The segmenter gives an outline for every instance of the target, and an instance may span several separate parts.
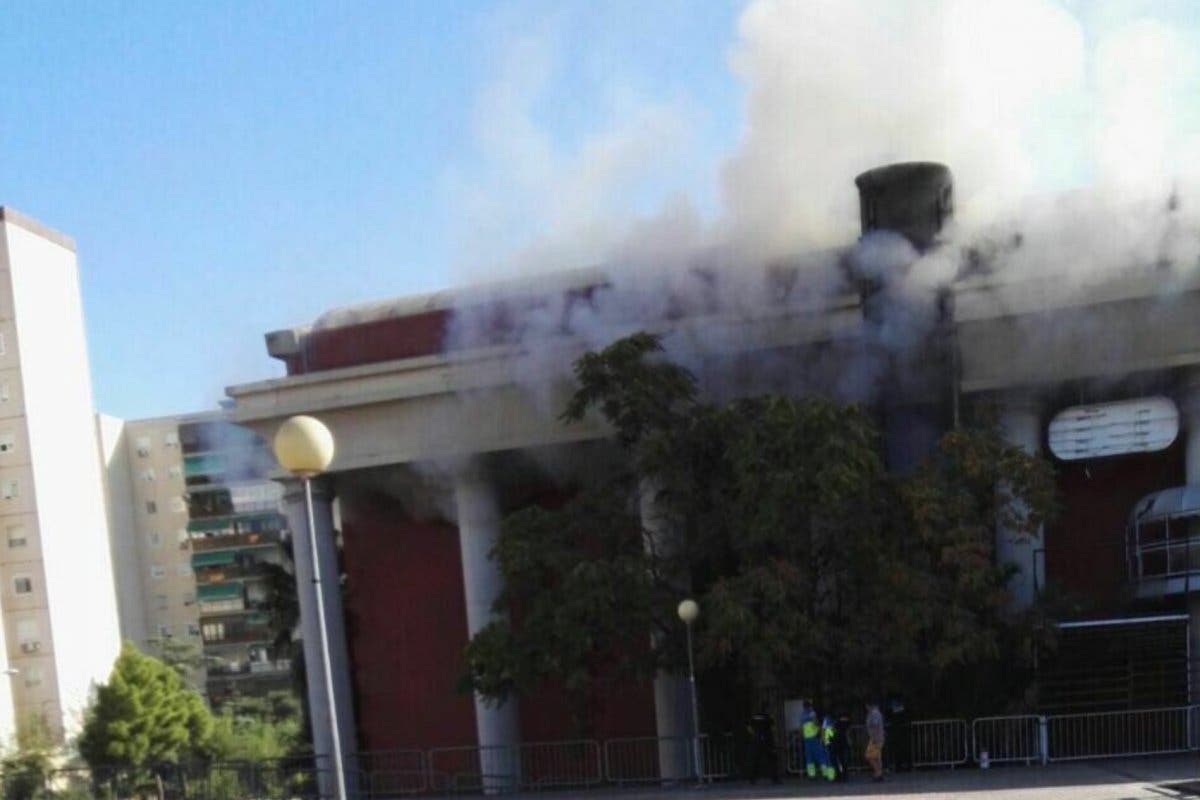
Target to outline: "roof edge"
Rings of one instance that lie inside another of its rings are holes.
[[[76,244],[73,238],[34,219],[10,207],[0,205],[0,221],[7,222],[61,246],[75,254],[76,250]]]

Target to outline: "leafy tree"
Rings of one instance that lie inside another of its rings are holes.
[[[674,608],[685,591],[698,599],[703,610],[695,632],[699,665],[737,716],[757,698],[776,691],[812,693],[829,702],[847,702],[897,687],[923,687],[927,703],[958,697],[948,686],[989,665],[1005,664],[1029,644],[1033,620],[1006,613],[1008,570],[994,563],[994,532],[997,522],[1018,533],[1031,533],[1053,512],[1053,477],[1046,463],[1006,445],[990,426],[947,433],[934,455],[911,477],[890,476],[883,467],[878,429],[868,412],[820,398],[756,397],[719,405],[700,402],[692,375],[663,358],[658,338],[639,333],[579,359],[575,372],[579,387],[562,417],[571,422],[598,411],[614,430],[614,443],[625,455],[624,466],[559,509],[525,508],[506,519],[493,554],[507,583],[497,605],[513,615],[478,632],[466,650],[468,684],[494,699],[560,679],[581,708],[601,682],[623,674],[649,675],[656,667],[678,668],[683,662],[682,633]],[[650,649],[648,631],[658,632],[658,646]],[[646,524],[638,509],[650,509],[653,524]]]
[[[110,768],[138,770],[176,764],[209,755],[214,722],[212,716],[200,695],[186,687],[178,672],[154,657],[140,653],[131,643],[126,642],[117,658],[107,683],[97,687],[94,698],[85,715],[84,725],[77,742],[80,755],[94,771]]]
[[[52,768],[52,760],[56,748],[51,734],[45,722],[38,717],[31,717],[19,726],[13,748],[0,759],[0,779],[2,783],[4,800],[32,800],[43,791]]]

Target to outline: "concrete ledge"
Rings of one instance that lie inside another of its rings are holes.
[[[6,222],[22,228],[38,236],[61,246],[76,253],[76,245],[73,238],[46,225],[10,207],[0,206],[0,221]]]

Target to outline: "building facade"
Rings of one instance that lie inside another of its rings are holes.
[[[1004,269],[1004,253],[964,249],[945,280],[929,286],[908,279],[923,257],[940,252],[939,232],[954,208],[949,172],[939,165],[915,164],[873,171],[859,177],[864,239],[839,250],[760,268],[705,266],[656,285],[654,302],[620,303],[622,287],[599,270],[491,290],[448,293],[336,311],[307,326],[268,333],[267,351],[286,365],[287,377],[230,387],[235,419],[267,437],[291,414],[313,414],[329,426],[337,443],[336,458],[317,491],[318,563],[326,576],[340,570],[331,519],[341,517],[343,585],[313,593],[311,560],[297,547],[297,577],[309,677],[322,674],[313,626],[318,601],[331,622],[332,671],[344,749],[504,745],[571,737],[571,725],[554,691],[493,707],[454,691],[467,638],[490,620],[501,577],[487,556],[504,513],[530,504],[562,502],[554,465],[601,458],[607,432],[595,419],[564,426],[557,416],[570,389],[568,364],[582,351],[607,342],[594,331],[655,330],[695,369],[702,386],[840,394],[865,381],[885,435],[889,467],[909,469],[971,403],[995,407],[1009,443],[1054,458],[1064,512],[1057,521],[1031,540],[996,532],[997,558],[1015,567],[1010,592],[1015,610],[1029,606],[1049,585],[1085,600],[1087,618],[1065,621],[1061,663],[1046,666],[1046,684],[1080,685],[1071,673],[1113,658],[1130,665],[1147,642],[1163,642],[1146,682],[1130,673],[1081,697],[1047,691],[1045,707],[1109,709],[1140,700],[1160,704],[1196,702],[1198,685],[1190,653],[1200,653],[1200,545],[1186,520],[1200,518],[1200,491],[1157,492],[1200,484],[1200,273],[1195,264],[1139,264],[1077,280],[1077,266],[1048,258],[1033,270]],[[687,736],[692,726],[678,676],[661,675],[652,685],[631,685],[607,697],[592,736]],[[328,751],[328,721],[320,680],[309,680],[316,747]],[[304,508],[299,488],[278,473],[293,529],[303,530]],[[1122,440],[1115,448],[1081,446],[1077,456],[1057,448],[1055,434],[1065,426],[1070,440]],[[753,302],[724,302],[748,284],[754,285]],[[1174,519],[1174,535],[1150,531]]]
[[[0,737],[6,744],[18,725],[38,719],[56,739],[77,730],[93,684],[106,679],[121,645],[100,458],[93,419],[91,386],[75,250],[72,240],[10,209],[0,208],[0,563],[0,610],[6,677],[0,678]]]
[[[219,412],[123,422],[102,417],[100,424],[105,448],[114,554],[118,568],[123,634],[145,651],[158,655],[190,648],[202,663],[193,673],[193,682],[216,704],[233,695],[256,695],[291,686],[291,660],[276,647],[277,627],[272,624],[275,588],[281,584],[290,591],[280,486],[264,477],[271,462],[262,440],[248,430],[233,425]]]

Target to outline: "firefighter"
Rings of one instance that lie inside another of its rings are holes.
[[[808,779],[817,779],[819,768],[823,774],[827,763],[821,741],[820,728],[815,705],[811,699],[806,699],[804,710],[801,717],[805,760],[805,774]]]

